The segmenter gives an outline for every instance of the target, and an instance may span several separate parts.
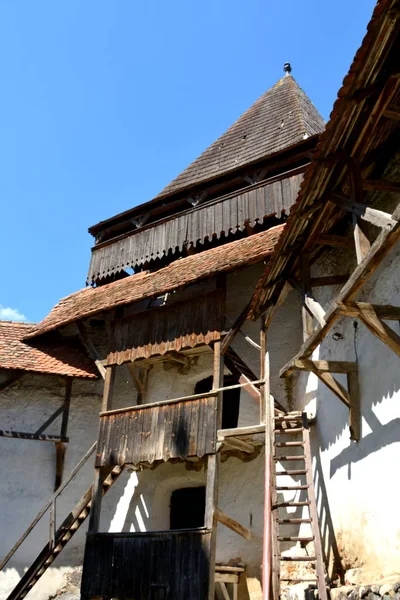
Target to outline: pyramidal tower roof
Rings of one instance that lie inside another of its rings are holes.
[[[256,101],[233,125],[167,186],[162,191],[156,198],[163,197],[226,174],[239,168],[286,149],[324,130],[325,122],[318,111],[290,73],[290,65],[285,64],[286,75]]]

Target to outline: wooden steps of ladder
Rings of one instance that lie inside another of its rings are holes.
[[[92,486],[91,486],[60,526],[57,530],[55,534],[54,544],[48,543],[46,545],[33,562],[12,591],[8,596],[6,600],[20,600],[25,597],[53,562],[64,547],[84,522],[90,512],[92,496]],[[116,466],[107,477],[103,485],[103,493],[104,495],[117,479],[122,471],[120,467]]]
[[[319,600],[327,600],[326,583],[316,501],[312,475],[311,456],[308,422],[305,414],[297,413],[292,413],[284,416],[274,417],[273,440],[274,453],[273,462],[275,466],[274,479],[284,476],[305,478],[297,484],[279,485],[274,487],[272,494],[273,565],[276,572],[273,576],[279,587],[279,582],[294,583],[310,582],[318,585]],[[286,577],[280,578],[280,564],[289,562],[297,563],[308,563],[315,573],[315,577],[303,576],[289,573]],[[285,555],[281,550],[281,544],[299,543],[304,548],[308,543],[313,544],[314,550],[310,555]],[[297,492],[301,493],[286,501],[285,497],[278,499],[278,494],[286,492]],[[307,512],[292,515],[280,512],[288,507]],[[295,469],[290,469],[290,462],[303,461],[305,468]],[[297,533],[288,531],[292,526],[302,526],[301,532]],[[287,469],[280,463],[278,471],[278,463],[288,462]],[[295,454],[296,450],[289,452],[295,448],[299,448],[299,454]]]

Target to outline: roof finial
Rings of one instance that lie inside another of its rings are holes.
[[[287,76],[288,75],[291,73],[292,69],[291,65],[289,64],[291,63],[286,62],[284,65],[284,70]]]

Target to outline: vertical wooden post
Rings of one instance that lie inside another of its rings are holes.
[[[273,444],[274,434],[274,403],[270,391],[270,363],[266,330],[266,323],[263,317],[261,325],[263,333],[262,337],[264,349],[264,355],[262,359],[263,366],[262,371],[264,380],[262,401],[264,405],[265,437],[265,470],[264,493],[264,527],[263,550],[263,570],[262,575],[263,587],[263,600],[270,600],[271,597],[277,600],[279,596],[279,590],[277,589],[279,585],[276,558],[277,554],[276,547],[277,540],[274,519],[272,513],[272,500],[275,495],[274,474],[274,463],[273,458],[274,448]]]
[[[265,321],[264,317],[261,318],[260,339],[260,379],[263,380],[265,379],[265,367],[266,345],[266,336]],[[260,389],[260,424],[265,423],[265,407],[264,394],[265,384],[261,384]]]
[[[205,522],[205,526],[212,530],[211,534],[209,554],[209,577],[208,600],[215,600],[215,565],[217,534],[217,524],[214,519],[214,515],[218,500],[219,469],[220,465],[220,456],[217,452],[208,456],[207,465],[206,500]],[[219,340],[214,343],[213,382],[213,389],[218,389],[223,387],[224,362],[222,352],[222,342]],[[220,429],[222,424],[222,414],[223,392],[217,392],[217,401],[216,430]],[[217,285],[222,295],[222,315],[225,315],[226,279],[224,275],[217,280]],[[223,327],[223,318],[221,318],[220,330],[222,331]]]
[[[350,398],[350,413],[349,418],[350,436],[352,440],[359,441],[361,436],[361,417],[360,394],[358,374],[358,371],[347,373],[347,378],[348,390]]]
[[[99,531],[101,507],[103,491],[103,486],[104,480],[109,470],[97,467],[95,470],[95,475],[92,490],[91,506],[88,530],[91,533],[95,533]],[[114,365],[107,368],[105,378],[102,404],[101,411],[106,412],[112,408],[112,399],[114,387],[116,370],[116,366]]]
[[[67,438],[69,414],[72,391],[73,377],[67,377],[66,380],[65,394],[62,413],[62,418],[60,430],[60,434],[61,438]],[[63,441],[55,443],[56,455],[56,471],[54,491],[56,491],[61,484],[63,475],[65,458],[66,447],[65,443]]]

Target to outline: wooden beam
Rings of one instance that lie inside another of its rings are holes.
[[[350,438],[355,441],[359,441],[361,436],[361,411],[360,394],[358,372],[349,372],[347,375],[347,381],[351,404],[350,409],[349,422],[350,434]]]
[[[305,306],[312,316],[317,320],[322,328],[325,324],[325,312],[322,307],[313,297],[306,295],[304,299]]]
[[[393,331],[386,323],[379,318],[371,304],[363,303],[358,303],[360,309],[359,318],[368,329],[372,333],[388,346],[400,357],[400,336]]]
[[[371,245],[368,239],[363,230],[358,217],[353,214],[353,231],[357,262],[359,265],[368,253],[370,249]]]
[[[54,490],[55,492],[59,488],[62,482],[63,473],[64,469],[65,457],[66,447],[65,443],[61,442],[57,442],[55,445],[56,453],[56,470]]]
[[[349,278],[349,274],[344,274],[342,275],[314,277],[311,278],[311,283],[312,287],[319,287],[328,286],[341,285],[347,282],[348,278]]]
[[[400,320],[400,306],[384,305],[368,304],[380,319],[387,320]],[[338,308],[341,313],[342,314],[349,317],[353,317],[357,318],[359,316],[362,309],[362,305],[367,304],[353,301],[348,301],[345,303],[338,303]]]
[[[349,409],[351,405],[350,396],[348,392],[333,376],[330,372],[324,372],[317,369],[312,371],[317,375],[317,377],[338,397]]]
[[[250,306],[250,302],[246,304],[246,305],[235,321],[231,328],[223,339],[221,347],[221,352],[223,356],[231,344],[244,323],[246,319]]]
[[[354,202],[340,194],[334,193],[329,198],[330,202],[366,221],[378,227],[389,230],[394,228],[397,223],[390,214],[370,207],[362,203]]]
[[[65,384],[65,395],[62,410],[62,419],[60,429],[60,434],[61,438],[65,439],[67,435],[70,406],[72,391],[73,377],[66,377]],[[64,442],[59,442],[55,444],[56,452],[56,470],[54,492],[58,489],[61,484],[63,476],[65,459],[66,447]]]
[[[217,507],[215,507],[214,514],[214,519],[232,530],[247,540],[252,540],[252,532],[247,528],[242,525],[238,522],[227,515]]]
[[[7,430],[0,430],[0,437],[22,439],[34,441],[56,442],[67,442],[70,440],[67,438],[62,438],[58,435],[51,435],[39,434],[39,435],[32,433],[15,431]]]
[[[400,183],[393,182],[381,180],[363,180],[363,186],[364,190],[371,191],[380,191],[391,192],[395,193],[400,194]],[[399,112],[400,114],[400,107]]]
[[[6,380],[0,383],[0,391],[3,391],[14,383],[21,378],[24,373],[25,372],[21,371],[17,370],[18,371],[12,371],[11,373]]]
[[[291,371],[299,370],[312,371],[317,370],[321,372],[338,373],[346,374],[350,372],[357,372],[357,365],[355,362],[339,361],[314,360],[306,359],[295,359],[292,364]],[[287,374],[289,374],[288,370]]]
[[[326,245],[338,247],[349,248],[353,248],[354,245],[352,240],[348,237],[328,234],[321,234],[316,240],[315,244],[322,245]]]
[[[392,120],[400,120],[400,107],[393,104],[389,104],[383,113],[383,116]]]
[[[116,371],[116,366],[112,365],[106,369],[105,379],[103,393],[103,399],[102,403],[101,412],[109,412],[112,407],[112,399],[114,388],[115,379]]]
[[[217,433],[218,433],[218,439],[221,437],[227,438],[233,436],[237,436],[263,434],[265,433],[265,424],[260,424],[260,425],[241,427],[229,429],[219,429]]]
[[[364,259],[356,268],[345,285],[338,294],[325,314],[326,325],[322,327],[318,327],[304,343],[294,359],[299,358],[308,358],[325,337],[331,328],[341,316],[339,307],[341,303],[345,303],[351,300],[374,273],[384,258],[396,244],[400,238],[400,227],[398,221],[400,218],[400,203],[393,214],[392,217],[397,223],[393,230],[382,230],[372,245],[369,253]],[[285,376],[286,370],[291,366],[293,359],[279,371],[281,376]]]
[[[251,454],[255,451],[255,447],[251,444],[240,439],[231,436],[226,438],[223,436],[218,438],[218,442],[222,442],[223,446],[228,446],[232,448],[246,453]]]
[[[43,424],[35,431],[35,434],[38,435],[42,433],[47,429],[50,424],[54,422],[57,417],[64,411],[64,402]]]
[[[94,361],[99,372],[102,378],[104,379],[106,374],[106,370],[99,357],[96,349],[90,339],[82,322],[83,321],[77,321],[76,325],[77,325],[80,338],[90,358]]]

